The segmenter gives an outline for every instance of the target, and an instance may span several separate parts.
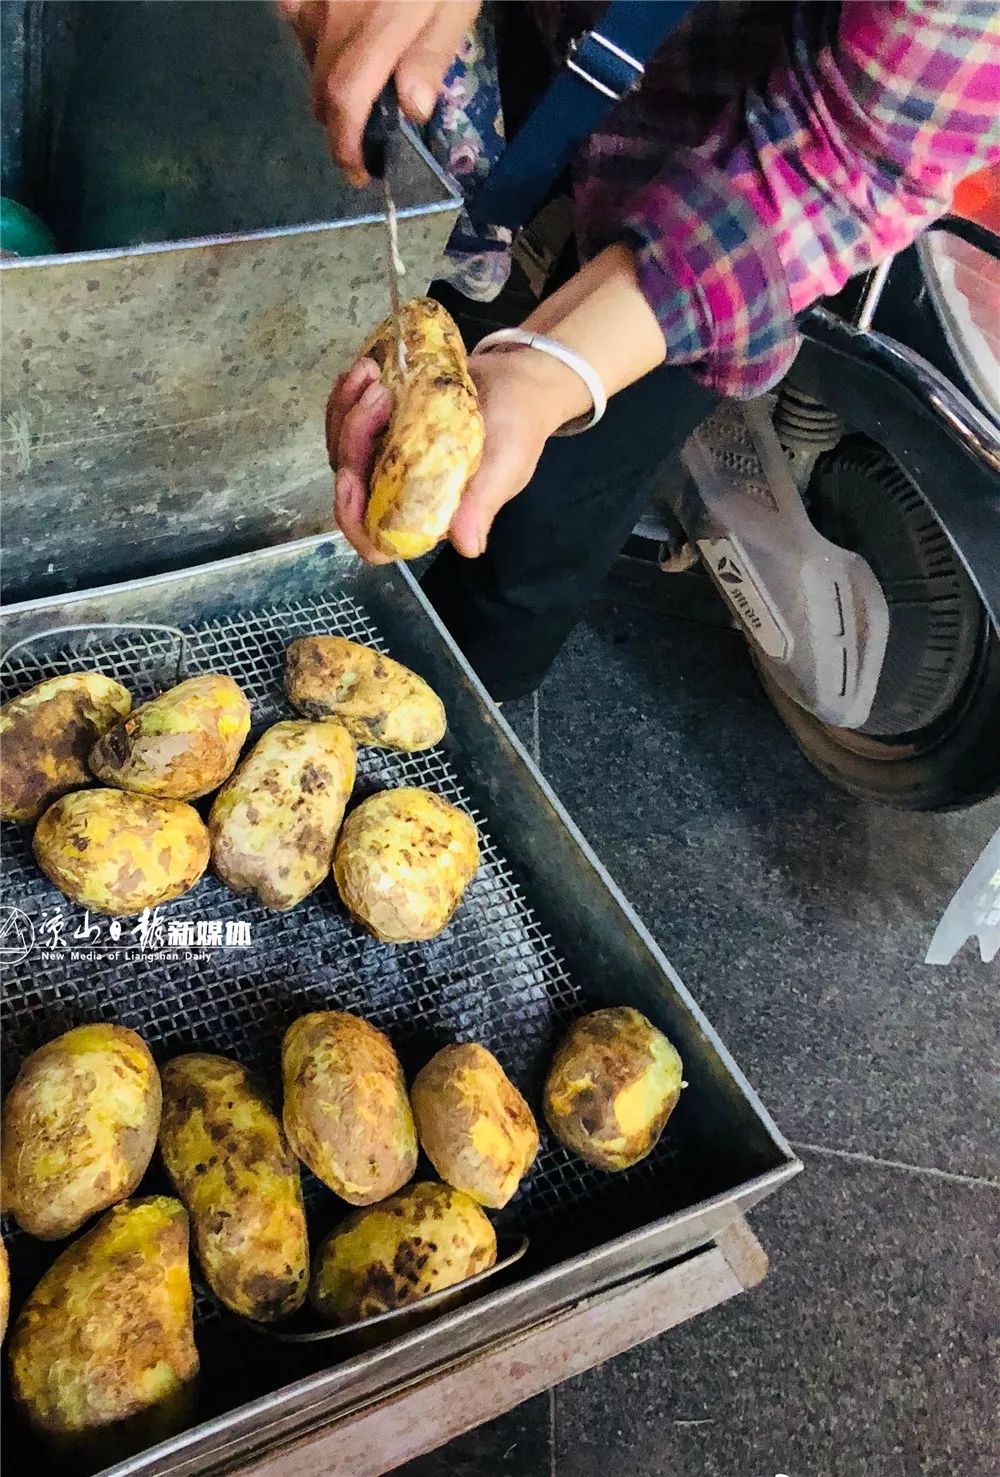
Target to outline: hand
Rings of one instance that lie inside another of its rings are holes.
[[[484,451],[479,468],[467,486],[447,534],[458,553],[473,559],[485,551],[489,531],[498,510],[524,489],[532,477],[546,440],[561,424],[589,408],[589,396],[578,375],[559,362],[528,350],[470,356],[469,371],[476,384],[486,428]],[[378,365],[364,358],[336,381],[327,406],[327,448],[336,477],[334,511],[337,525],[365,561],[374,564],[391,562],[373,547],[363,524],[378,435],[385,430],[392,412],[392,395],[380,382]]]
[[[568,421],[592,408],[589,393],[576,372],[552,357],[530,349],[470,356],[469,371],[476,384],[487,431],[481,465],[467,487],[447,535],[458,553],[473,559],[483,552],[495,514],[529,483],[547,438]],[[554,337],[586,358],[598,373],[609,397],[663,362],[666,346],[660,325],[640,289],[633,255],[623,244],[606,247],[528,317],[523,326]],[[381,385],[378,366],[372,360],[360,360],[335,383],[327,408],[327,448],[336,477],[335,510],[336,523],[362,557],[372,563],[390,562],[371,545],[364,528],[364,515],[378,437],[388,424],[392,409],[391,393]]]
[[[353,185],[363,185],[368,179],[362,159],[362,134],[373,105],[391,75],[394,79],[402,112],[413,121],[426,122],[433,111],[443,79],[480,7],[480,0],[277,0],[279,10],[291,22],[312,75],[311,100],[315,116],[326,130],[330,152]]]

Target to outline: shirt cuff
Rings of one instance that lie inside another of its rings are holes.
[[[799,344],[784,268],[773,242],[773,225],[762,221],[725,175],[695,155],[673,160],[632,202],[625,222],[624,239],[635,252],[640,288],[658,318],[666,340],[668,363],[689,363],[696,377],[719,394],[750,399],[773,386],[791,366]]]

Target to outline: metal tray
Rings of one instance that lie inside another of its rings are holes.
[[[532,1238],[525,1260],[473,1302],[375,1350],[342,1359],[321,1344],[285,1349],[234,1334],[229,1320],[202,1318],[202,1405],[193,1428],[108,1470],[116,1475],[224,1472],[329,1420],[333,1414],[546,1317],[560,1307],[689,1251],[796,1172],[798,1163],[711,1028],[570,821],[430,610],[407,569],[365,569],[338,536],[328,535],[150,579],[8,608],[0,626],[1,648],[59,625],[96,622],[164,622],[186,629],[187,671],[225,669],[244,684],[257,728],[288,714],[281,692],[282,650],[295,635],[333,630],[381,646],[428,678],[446,702],[450,731],[440,749],[411,757],[362,750],[357,792],[406,783],[428,784],[474,813],[484,835],[484,862],[453,923],[437,941],[402,949],[379,945],[347,920],[327,887],[288,915],[270,915],[208,879],[162,912],[165,922],[250,921],[250,947],[209,949],[204,959],[112,957],[82,938],[71,951],[39,951],[53,913],[64,918],[63,943],[83,918],[36,871],[25,834],[4,832],[4,903],[28,918],[37,940],[25,958],[8,962],[3,1040],[6,1074],[37,1044],[83,1019],[116,1019],[143,1032],[159,1060],[191,1047],[232,1052],[274,1080],[280,1033],[296,1014],[319,1007],[355,1009],[389,1032],[410,1074],[445,1040],[479,1040],[493,1049],[535,1106],[554,1043],[572,1017],[601,1004],[635,1004],[667,1032],[682,1053],[689,1085],[656,1152],[631,1172],[606,1176],[574,1159],[548,1136],[529,1178],[498,1223]],[[4,663],[5,697],[87,657],[145,697],[176,659],[176,645],[167,633],[127,631],[39,639]],[[12,1245],[17,1295],[39,1271],[39,1249],[20,1236]],[[314,1230],[336,1213],[332,1195],[311,1194]]]
[[[58,233],[61,255],[0,263],[2,415],[0,466],[4,497],[3,598],[23,600],[174,569],[317,533],[330,523],[331,479],[324,446],[323,413],[329,387],[388,309],[379,188],[354,191],[329,161],[322,133],[310,115],[305,72],[288,28],[269,0],[159,0],[154,4],[62,1],[32,8],[48,67],[41,90],[51,126],[34,126],[49,145],[33,173],[47,182],[39,211]],[[408,297],[427,290],[460,207],[460,195],[409,128],[394,181]],[[4,134],[15,122],[16,93],[2,107]]]

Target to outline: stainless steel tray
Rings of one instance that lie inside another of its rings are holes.
[[[7,1074],[41,1041],[87,1018],[117,1019],[144,1032],[159,1060],[193,1046],[229,1051],[274,1078],[280,1032],[297,1013],[325,1005],[356,1010],[388,1030],[411,1073],[445,1040],[479,1040],[492,1047],[535,1106],[554,1042],[570,1018],[602,1003],[633,1003],[665,1029],[682,1053],[689,1085],[660,1145],[644,1164],[624,1174],[604,1175],[583,1165],[546,1136],[535,1168],[500,1222],[531,1235],[531,1250],[502,1286],[377,1350],[333,1362],[321,1344],[288,1351],[235,1335],[228,1320],[203,1320],[203,1404],[193,1429],[110,1470],[117,1475],[224,1472],[329,1420],[332,1415],[549,1316],[559,1307],[691,1250],[798,1170],[796,1160],[712,1029],[589,849],[427,606],[408,570],[364,568],[338,536],[329,535],[145,580],[8,608],[0,626],[0,647],[68,623],[163,622],[186,629],[187,671],[224,669],[240,680],[251,698],[255,725],[264,726],[287,712],[281,693],[282,649],[295,635],[332,630],[386,647],[433,683],[448,707],[449,733],[440,749],[417,756],[362,753],[358,790],[406,783],[429,784],[475,814],[485,836],[484,863],[451,927],[436,941],[402,949],[379,945],[349,923],[326,888],[288,915],[268,915],[209,879],[163,911],[164,920],[248,920],[253,931],[250,948],[210,951],[207,960],[129,961],[62,953],[43,960],[37,946],[7,969],[3,1046]],[[6,696],[86,657],[144,696],[171,665],[177,652],[169,635],[131,631],[51,637],[21,649],[3,666]],[[82,917],[36,872],[24,834],[4,832],[4,904],[21,909],[39,935],[49,914],[61,912],[70,934]],[[39,1272],[39,1249],[20,1236],[12,1248],[18,1292]],[[332,1195],[312,1195],[314,1226],[335,1213]]]
[[[53,115],[43,175],[48,186],[42,212],[58,233],[62,255],[0,263],[2,418],[0,426],[5,600],[45,596],[184,566],[317,533],[330,523],[332,494],[322,429],[329,387],[388,309],[380,190],[354,191],[329,161],[322,133],[310,115],[306,77],[288,27],[269,0],[159,0],[154,4],[61,2],[32,8],[56,61],[42,91]],[[427,290],[460,207],[460,195],[409,129],[395,180],[407,296]],[[16,101],[5,96],[2,121],[6,133]]]

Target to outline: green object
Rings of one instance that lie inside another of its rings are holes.
[[[23,257],[31,257],[54,254],[57,250],[55,239],[47,227],[28,209],[12,199],[0,196],[0,251]]]

